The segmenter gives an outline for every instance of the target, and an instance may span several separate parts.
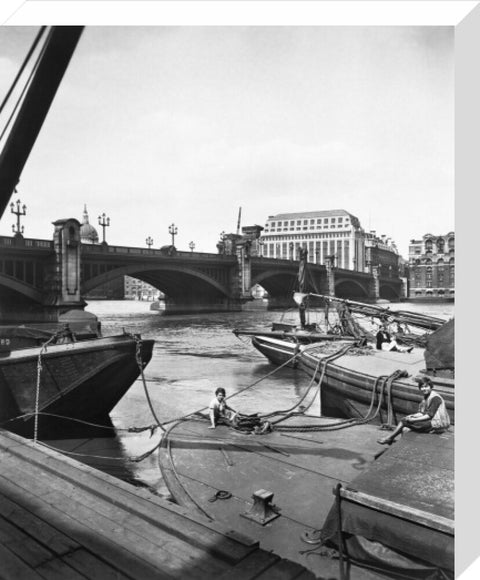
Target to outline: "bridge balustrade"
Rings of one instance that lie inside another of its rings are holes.
[[[131,255],[136,255],[160,257],[171,257],[197,259],[208,258],[218,260],[232,261],[232,256],[214,253],[183,251],[176,251],[172,254],[168,254],[165,250],[138,247],[113,246],[105,244],[82,244],[81,247],[82,253],[101,253]]]
[[[35,249],[46,249],[52,251],[54,248],[53,241],[37,239],[22,238],[18,239],[14,237],[0,236],[0,247],[9,248],[13,248],[21,250],[22,248]]]

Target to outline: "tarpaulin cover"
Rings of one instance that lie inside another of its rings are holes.
[[[426,570],[436,567],[454,573],[454,537],[453,532],[454,502],[453,449],[453,434],[449,432],[442,435],[409,432],[383,454],[371,467],[352,482],[347,489],[355,490],[384,501],[386,509],[376,509],[342,498],[340,502],[341,527],[347,538],[347,548],[350,556],[370,563],[375,562],[389,570]],[[338,511],[333,505],[322,531],[322,537],[338,544]],[[413,513],[403,517],[394,513],[388,506],[389,502],[399,504]],[[414,515],[414,510],[429,515],[432,521],[426,523]],[[451,522],[452,530],[444,530],[438,521]]]
[[[427,341],[427,345],[425,353],[426,370],[454,369],[455,364],[454,353],[454,320],[452,319],[445,324],[439,329],[428,336]]]

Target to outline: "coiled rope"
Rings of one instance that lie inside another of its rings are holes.
[[[399,378],[409,376],[405,370],[398,370],[388,376],[381,376],[377,378],[372,388],[370,406],[363,418],[353,418],[327,425],[322,424],[304,425],[273,425],[272,428],[277,431],[282,431],[286,432],[291,431],[303,432],[328,431],[338,430],[369,423],[377,417],[380,411],[385,387],[387,384],[387,399],[388,419],[387,423],[381,426],[382,429],[391,429],[393,426],[393,407],[391,399],[391,390],[393,382]],[[375,412],[372,414],[376,392],[380,383],[380,391],[378,395],[378,402]]]

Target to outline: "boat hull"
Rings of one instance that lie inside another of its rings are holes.
[[[396,424],[405,416],[417,412],[421,395],[414,377],[422,373],[424,367],[422,350],[418,348],[419,352],[414,359],[415,354],[391,353],[372,350],[366,361],[359,357],[343,356],[328,363],[324,372],[320,388],[320,396],[322,415],[350,418],[364,418],[371,409],[373,396],[373,410],[379,409],[373,421],[382,425],[391,420]],[[454,380],[431,376],[435,389],[445,400],[452,424],[454,423]],[[321,356],[313,350],[304,349],[298,358],[298,367],[318,382],[322,373],[318,372]],[[408,377],[392,380],[389,396],[385,387],[379,403],[380,377],[386,378],[398,370],[404,370]],[[391,417],[389,417],[389,398],[390,402]]]
[[[79,421],[99,423],[108,418],[108,414],[125,394],[141,372],[139,362],[143,368],[151,359],[154,340],[141,340],[129,335],[87,340],[68,344],[47,346],[42,354],[40,348],[28,348],[12,351],[0,359],[0,422],[3,427],[25,436],[32,436],[38,388],[38,409],[40,413],[38,421],[38,437],[58,436],[59,432],[80,424],[47,415],[58,415]]]
[[[379,377],[386,377],[403,367],[408,377],[393,381],[391,391],[391,417],[389,417],[389,407],[388,398],[385,391],[373,422],[383,424],[392,419],[395,424],[404,416],[418,411],[420,396],[417,384],[412,378],[421,373],[425,367],[422,349],[414,349],[413,353],[390,353],[371,349],[367,358],[343,356],[328,363],[323,376],[320,391],[321,410],[323,415],[327,416],[349,418],[364,418],[370,409],[374,387],[380,393]],[[261,336],[254,336],[251,343],[273,364],[290,366],[302,370],[318,381],[321,375],[323,357],[328,355],[319,353],[318,345],[302,346],[295,343]],[[454,421],[454,380],[440,377],[431,377],[436,391],[444,398],[453,425]],[[338,340],[332,348],[339,350],[352,342]],[[374,399],[374,409],[378,404],[378,394]]]
[[[252,345],[271,362],[276,365],[285,365],[294,368],[297,366],[297,360],[294,356],[299,353],[299,344],[294,342],[266,337],[258,335],[260,336],[252,336]]]

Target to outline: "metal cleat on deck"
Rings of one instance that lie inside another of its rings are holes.
[[[277,510],[276,506],[271,505],[274,493],[267,490],[261,489],[253,493],[252,497],[254,501],[253,505],[244,513],[240,514],[241,516],[251,520],[262,525],[264,525],[280,516],[280,514]]]

